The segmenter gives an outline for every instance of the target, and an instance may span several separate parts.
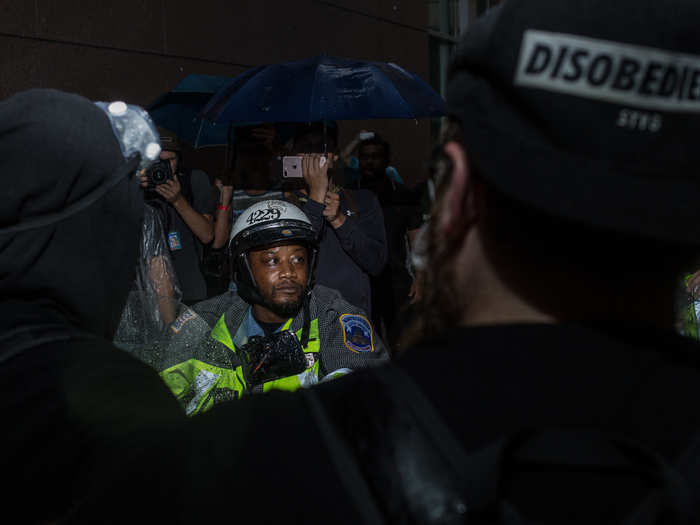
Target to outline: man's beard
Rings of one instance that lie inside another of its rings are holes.
[[[402,348],[433,340],[441,336],[449,328],[460,324],[465,305],[457,284],[457,274],[460,270],[455,261],[459,248],[459,239],[448,240],[437,234],[436,219],[430,222],[427,233],[426,262],[423,270],[425,277],[422,300],[416,304],[414,316],[406,333],[402,336],[400,344]]]
[[[295,317],[298,313],[303,305],[305,296],[305,288],[300,286],[300,292],[296,300],[290,301],[274,302],[270,297],[263,297],[263,306],[279,317]]]

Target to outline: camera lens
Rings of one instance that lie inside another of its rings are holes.
[[[151,172],[151,179],[154,184],[161,184],[167,181],[167,174],[164,170],[157,168]]]

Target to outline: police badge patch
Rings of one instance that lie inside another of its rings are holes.
[[[188,308],[175,320],[171,323],[170,329],[175,333],[179,333],[182,329],[186,323],[197,317],[196,313]]]
[[[373,329],[370,322],[363,316],[355,314],[342,314],[339,319],[343,330],[344,343],[348,349],[356,353],[369,353],[374,351],[373,336]]]

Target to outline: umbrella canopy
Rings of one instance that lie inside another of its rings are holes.
[[[213,123],[312,122],[321,121],[432,117],[446,115],[446,105],[441,96],[419,77],[392,63],[372,62],[326,56],[320,56],[309,59],[254,68],[239,76],[216,93],[209,101],[200,114],[205,119]]]
[[[175,88],[159,97],[152,103],[147,108],[154,122],[158,125],[171,131],[195,148],[210,146],[228,145],[228,125],[220,125],[210,122],[202,122],[199,114],[206,104],[218,90],[231,82],[232,77],[228,77],[196,74],[191,74],[178,83]]]

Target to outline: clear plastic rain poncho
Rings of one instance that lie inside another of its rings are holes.
[[[163,335],[168,326],[178,315],[182,296],[170,255],[165,234],[164,218],[157,208],[146,203],[140,241],[139,256],[136,265],[135,279],[122,314],[121,320],[114,339],[116,345],[127,350],[139,350],[158,341]],[[119,101],[111,103],[95,102],[107,115],[125,159],[139,154],[141,161],[137,169],[147,169],[158,157],[161,150],[157,130],[147,112],[139,107]]]
[[[124,309],[119,327],[115,335],[114,344],[126,350],[135,350],[155,343],[164,337],[167,327],[180,314],[182,293],[170,255],[165,233],[164,222],[160,210],[146,203],[134,284]]]

